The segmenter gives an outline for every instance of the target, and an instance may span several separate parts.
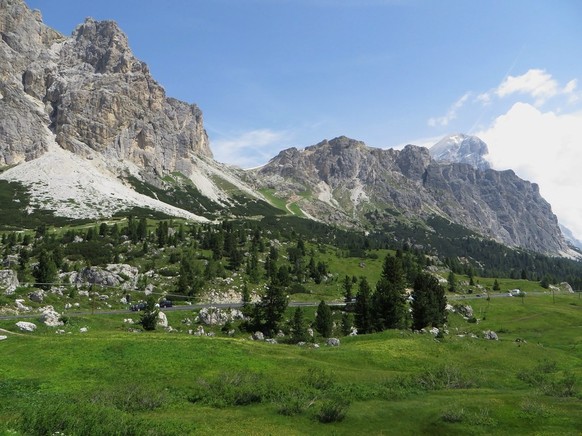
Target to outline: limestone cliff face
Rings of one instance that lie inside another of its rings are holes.
[[[43,25],[39,13],[30,11],[21,0],[0,0],[0,120],[0,165],[11,165],[38,157],[46,151],[48,143],[44,133],[43,125],[49,122],[41,101],[30,98],[23,90],[24,73],[31,62],[35,59],[40,63],[49,59],[48,49],[51,45],[63,39],[61,35]]]
[[[322,220],[344,225],[360,225],[367,211],[388,220],[396,214],[409,219],[421,219],[436,214],[509,246],[521,247],[554,255],[568,250],[550,205],[540,195],[537,185],[520,179],[511,171],[480,170],[468,164],[438,162],[432,159],[426,148],[409,145],[402,150],[386,150],[370,148],[361,142],[341,137],[302,150],[290,149],[282,152],[265,166],[255,171],[266,186],[277,190],[280,195],[289,196],[304,192],[311,193],[297,204],[309,214]]]
[[[46,150],[45,131],[44,126],[48,125],[60,146],[75,153],[89,157],[94,153],[101,153],[113,159],[133,162],[145,172],[160,175],[173,171],[179,171],[187,175],[192,172],[192,155],[212,158],[202,119],[202,114],[198,107],[167,97],[162,87],[152,78],[146,65],[132,54],[126,37],[114,22],[87,20],[76,28],[71,37],[67,38],[43,24],[39,13],[30,11],[21,0],[0,0],[0,47],[2,84],[0,88],[0,115],[4,121],[0,128],[3,134],[0,140],[0,164],[13,164],[36,158]]]

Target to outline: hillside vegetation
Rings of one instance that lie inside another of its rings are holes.
[[[507,276],[484,276],[487,265],[465,256],[440,256],[436,247],[389,243],[390,238],[343,231],[312,222],[285,217],[256,221],[232,221],[210,226],[175,220],[124,219],[72,227],[49,228],[41,225],[33,231],[3,233],[1,238],[4,263],[17,274],[19,284],[13,292],[0,294],[2,337],[0,359],[0,430],[8,434],[286,434],[578,434],[580,427],[582,355],[580,338],[581,296],[552,285],[579,266],[576,262],[537,257],[549,272],[539,277],[531,270],[511,279],[514,266],[506,266]],[[426,285],[436,308],[446,289],[447,309],[422,319],[410,298],[420,302],[419,289]],[[39,321],[40,312],[49,305],[58,312],[60,325],[50,327]],[[168,325],[150,325],[144,319],[162,310]],[[209,314],[221,312],[234,314],[218,323],[206,323]],[[22,331],[15,325],[22,320],[38,325],[34,332]],[[129,308],[140,301],[154,302],[144,311],[131,312]],[[172,299],[174,308],[154,308],[153,303]],[[518,253],[513,258],[529,261],[531,254]],[[259,340],[258,331],[274,340]],[[221,310],[206,307],[224,302]],[[372,304],[365,307],[366,291]],[[225,308],[231,305],[241,316]],[[389,311],[394,305],[405,310]],[[290,302],[305,304],[294,308]]]

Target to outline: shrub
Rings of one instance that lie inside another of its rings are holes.
[[[86,434],[129,435],[156,434],[156,430],[142,420],[135,418],[116,409],[105,405],[76,400],[63,396],[56,396],[52,395],[35,399],[29,402],[27,407],[20,416],[19,429],[25,434],[50,435],[55,434],[80,435]]]
[[[465,412],[463,408],[455,407],[450,407],[446,409],[441,413],[441,418],[444,422],[453,423],[457,423],[462,422],[465,417]]]
[[[423,390],[456,389],[467,389],[475,386],[475,383],[464,375],[458,367],[450,365],[446,365],[444,366],[430,369],[425,372],[418,375],[413,378],[413,383]]]
[[[525,398],[520,405],[520,411],[519,415],[525,418],[533,418],[540,417],[547,418],[553,414],[551,408],[548,407],[532,398]]]
[[[333,375],[320,368],[310,368],[307,372],[305,380],[306,385],[313,388],[320,390],[327,390],[331,388],[334,384],[334,380]]]
[[[166,401],[166,396],[164,392],[156,389],[151,388],[138,384],[127,385],[111,390],[98,393],[91,399],[93,403],[104,405],[110,405],[121,411],[128,412],[152,411],[163,406]]]
[[[446,389],[468,389],[476,386],[476,382],[465,375],[458,367],[450,365],[446,365],[440,367],[430,368],[423,372],[402,377],[398,377],[392,380],[388,380],[383,384],[393,396],[401,397],[407,394],[420,393],[418,392]]]
[[[281,396],[275,401],[278,413],[285,416],[292,416],[300,414],[313,405],[316,399],[300,388],[295,388],[281,394]]]
[[[517,378],[531,386],[539,389],[545,395],[560,397],[570,397],[576,395],[575,383],[576,379],[572,373],[565,371],[562,378],[558,378],[555,374],[558,370],[556,362],[545,360],[539,362],[533,369],[524,369],[517,373]]]
[[[491,411],[487,408],[481,408],[479,411],[471,414],[469,416],[468,422],[473,425],[488,426],[493,426],[497,424],[497,421],[490,415]]]
[[[343,399],[332,399],[324,401],[316,415],[317,419],[322,423],[326,423],[339,422],[345,418],[350,404],[347,400]]]
[[[296,283],[292,283],[288,290],[288,293],[291,294],[306,293],[310,293],[310,292],[303,284],[295,282]]]
[[[231,373],[222,373],[216,379],[209,381],[202,379],[199,380],[199,387],[188,399],[192,403],[201,402],[216,407],[221,407],[241,405],[247,405],[255,403],[260,403],[272,396],[272,389],[265,379],[263,375],[246,371]]]
[[[556,380],[552,380],[542,386],[541,389],[544,394],[557,397],[572,397],[576,395],[575,382],[575,377],[573,373],[565,372],[562,378]]]

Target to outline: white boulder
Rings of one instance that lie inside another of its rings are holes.
[[[340,346],[340,340],[337,338],[328,338],[326,341],[326,345],[334,347],[336,347]]]
[[[22,321],[20,321],[16,323],[16,325],[21,331],[30,332],[34,332],[37,328],[37,327],[34,323]]]
[[[498,336],[497,335],[494,331],[488,330],[483,332],[484,336],[485,339],[492,340],[498,340]]]
[[[42,314],[40,318],[41,322],[50,327],[55,327],[64,325],[63,321],[60,320],[61,316],[59,313],[54,310],[53,306],[47,306],[42,309]]]
[[[26,300],[20,299],[16,299],[15,302],[16,306],[18,311],[28,312],[32,310],[30,307],[24,305],[24,301]]]
[[[12,295],[17,287],[19,286],[19,283],[16,272],[10,269],[6,270],[0,270],[0,290],[4,290],[4,295]]]
[[[159,313],[158,311],[158,316],[157,325],[164,328],[168,327],[168,321],[166,316],[164,312],[160,311]]]

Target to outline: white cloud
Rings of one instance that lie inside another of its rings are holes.
[[[476,101],[482,103],[483,105],[487,105],[491,103],[491,94],[486,92],[486,93],[479,94],[476,98]]]
[[[433,127],[440,126],[445,127],[453,120],[457,117],[457,113],[463,106],[469,98],[471,94],[469,91],[462,96],[450,107],[448,111],[444,116],[440,117],[433,117],[428,120],[428,126]]]
[[[566,227],[570,228],[578,239],[582,239],[582,204],[580,197],[582,190],[582,177],[580,177],[580,168],[582,164],[582,112],[563,114],[565,113],[543,112],[538,108],[526,103],[516,103],[504,114],[496,118],[490,127],[475,134],[487,143],[490,151],[489,158],[494,168],[501,170],[511,168],[522,178],[539,184],[542,196],[552,205],[552,210]]]
[[[493,91],[500,99],[514,94],[528,95],[535,99],[535,106],[542,106],[547,100],[560,95],[566,95],[570,97],[568,101],[573,102],[579,98],[576,94],[577,83],[576,79],[570,80],[562,89],[552,75],[541,69],[531,69],[519,76],[509,76]],[[485,95],[490,96],[487,92]]]
[[[211,147],[216,160],[222,162],[238,166],[242,168],[247,168],[257,166],[265,163],[277,153],[281,148],[281,143],[289,135],[284,131],[275,131],[268,129],[259,129],[240,133],[235,136],[218,135],[222,137],[211,141]]]
[[[568,82],[564,88],[563,91],[565,94],[570,94],[574,92],[576,90],[577,86],[577,81],[578,80],[574,79]]]

